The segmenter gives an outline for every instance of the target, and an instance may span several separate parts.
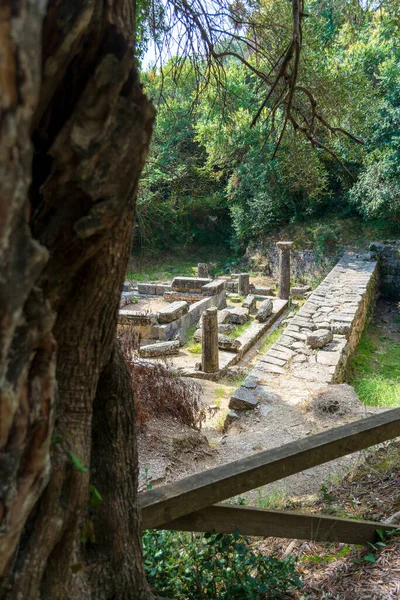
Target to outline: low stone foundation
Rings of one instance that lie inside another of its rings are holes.
[[[218,308],[224,308],[226,305],[226,294],[224,290],[213,296],[198,296],[198,300],[189,306],[188,311],[171,322],[167,323],[162,323],[158,322],[157,315],[144,313],[126,309],[119,310],[119,323],[126,325],[133,325],[143,339],[165,341],[172,340],[178,334],[184,336],[188,328],[199,320],[203,311],[207,308],[214,306]],[[163,312],[168,312],[166,308]],[[184,299],[187,299],[185,294]]]

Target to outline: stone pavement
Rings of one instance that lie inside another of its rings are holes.
[[[257,379],[259,387],[267,385],[271,391],[278,392],[281,399],[292,405],[308,399],[328,384],[343,382],[347,363],[358,342],[366,321],[370,306],[374,299],[377,281],[377,262],[355,255],[345,254],[296,314],[289,321],[288,325],[278,340],[267,352],[252,371],[251,376]],[[315,349],[314,337],[319,337],[323,346]]]

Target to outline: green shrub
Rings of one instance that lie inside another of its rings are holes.
[[[148,580],[157,595],[176,600],[202,600],[209,599],[230,600],[282,599],[286,598],[289,590],[302,585],[291,557],[282,560],[254,551],[248,539],[236,533],[231,535],[215,534],[192,534],[167,531],[149,530],[144,533],[143,540],[144,563]]]

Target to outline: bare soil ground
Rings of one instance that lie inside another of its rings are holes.
[[[298,600],[392,600],[400,598],[400,535],[394,535],[384,540],[383,544],[375,548],[341,544],[316,543],[273,538],[254,542],[263,551],[274,554],[281,558],[290,554],[295,557],[304,585],[303,589],[295,592],[292,597]],[[329,514],[350,518],[383,521],[395,515],[400,509],[400,442],[390,442],[376,451],[367,454],[364,461],[358,468],[351,472],[339,483],[324,490],[323,495],[312,501],[304,502],[300,505],[302,512]],[[285,508],[292,508],[293,504],[288,501]],[[400,521],[393,520],[394,525]]]
[[[268,449],[282,445],[359,418],[360,414],[352,413],[335,418],[327,418],[310,409],[310,405],[300,401],[289,404],[279,401],[263,403],[255,410],[243,414],[227,433],[223,433],[223,426],[230,398],[233,392],[260,357],[260,346],[264,344],[265,338],[259,341],[248,353],[240,365],[236,379],[223,379],[217,382],[204,380],[200,381],[203,391],[203,401],[206,417],[201,434],[202,443],[195,449],[175,455],[175,447],[170,442],[170,438],[187,430],[178,423],[154,418],[142,440],[140,452],[142,471],[148,466],[148,472],[154,483],[167,482]],[[247,493],[246,498],[250,503],[269,502],[269,497],[282,498],[290,496],[297,501],[319,492],[322,484],[340,478],[356,466],[363,458],[363,454],[358,453],[308,470]],[[375,314],[380,327],[386,328],[388,335],[392,335],[393,327],[398,327],[398,323],[392,324],[396,314],[387,307],[386,303],[381,302]],[[368,408],[364,409],[366,416],[383,409]],[[293,398],[302,396],[302,390],[294,390]]]

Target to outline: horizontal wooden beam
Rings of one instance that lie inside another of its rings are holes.
[[[396,527],[375,522],[293,512],[268,510],[247,507],[219,504],[195,512],[165,524],[160,528],[169,530],[224,533],[233,533],[236,529],[242,535],[309,540],[319,542],[337,542],[353,544],[363,544],[374,541],[377,537],[376,530],[390,531]]]
[[[139,499],[142,512],[142,524],[145,529],[158,527],[177,518],[184,516],[245,492],[310,468],[394,438],[400,435],[400,409],[394,409],[305,438],[276,448],[251,455],[241,459],[191,476],[140,494]]]

